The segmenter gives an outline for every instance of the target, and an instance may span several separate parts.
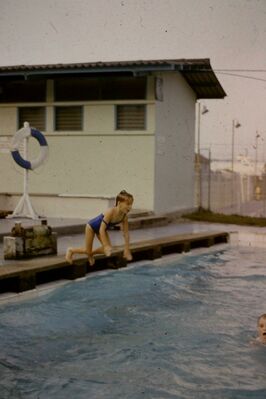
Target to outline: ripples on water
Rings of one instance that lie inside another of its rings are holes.
[[[142,263],[125,269],[99,274],[81,281],[68,284],[42,296],[16,303],[1,305],[0,330],[0,399],[8,399],[62,399],[70,398],[111,399],[167,398],[194,399],[243,399],[247,398],[266,399],[266,346],[251,345],[250,341],[256,333],[256,320],[258,315],[266,312],[266,307],[264,298],[266,281],[265,262],[266,251],[232,248],[228,246],[209,252],[191,253],[184,256],[169,257],[159,261]]]

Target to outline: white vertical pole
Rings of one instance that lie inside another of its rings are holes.
[[[28,194],[28,169],[25,169],[24,167],[24,182],[23,189],[24,195],[27,194]],[[27,160],[28,152],[28,138],[24,138],[23,140],[24,150],[24,159]]]
[[[231,163],[231,169],[233,173],[234,169],[234,120],[233,118],[232,125],[232,146],[231,150],[232,148]]]
[[[15,217],[24,217],[34,219],[39,219],[38,215],[36,213],[33,208],[31,203],[30,200],[28,192],[29,180],[29,170],[25,168],[24,167],[23,184],[23,195],[19,201],[12,214],[12,215],[9,216],[10,218]],[[24,159],[27,160],[28,154],[28,137],[23,138],[23,142],[24,150],[23,148]],[[24,122],[24,128],[29,128],[29,126],[28,122]]]
[[[209,148],[209,162],[208,179],[208,208],[207,208],[210,212],[211,208],[211,148]]]

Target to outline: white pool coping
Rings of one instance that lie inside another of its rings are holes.
[[[249,247],[260,248],[266,248],[266,233],[260,232],[236,231],[238,232],[230,232],[230,244],[233,245]]]

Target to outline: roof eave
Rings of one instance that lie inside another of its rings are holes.
[[[224,98],[226,94],[212,69],[209,59],[195,59],[191,60],[166,60],[144,61],[104,62],[76,64],[33,65],[23,65],[8,67],[0,67],[0,77],[6,78],[9,77],[20,77],[24,79],[36,77],[50,78],[54,76],[64,76],[71,75],[71,76],[95,74],[122,73],[128,73],[134,76],[156,72],[166,72],[172,71],[180,72],[184,78],[196,94],[197,99],[202,98]]]

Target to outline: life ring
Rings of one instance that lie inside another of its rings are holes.
[[[36,129],[30,127],[25,123],[23,128],[17,131],[14,136],[11,146],[11,154],[14,160],[17,164],[23,168],[33,170],[40,166],[48,156],[48,145],[46,139],[42,133]],[[39,142],[40,146],[40,152],[37,158],[31,161],[26,160],[20,155],[19,150],[19,146],[24,139],[29,137],[34,137]]]

